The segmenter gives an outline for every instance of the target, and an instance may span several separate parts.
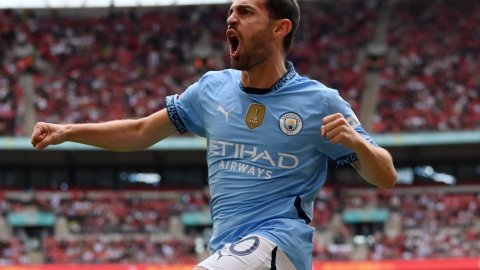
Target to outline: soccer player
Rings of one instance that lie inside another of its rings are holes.
[[[226,38],[229,44],[232,69],[206,73],[199,81],[188,87],[183,94],[167,97],[166,108],[147,117],[135,120],[121,120],[92,124],[71,124],[61,125],[39,122],[32,133],[32,144],[38,149],[68,141],[91,145],[114,151],[131,151],[142,150],[175,133],[189,130],[208,139],[207,156],[213,230],[210,246],[212,255],[196,266],[193,270],[216,269],[312,269],[313,228],[308,225],[312,218],[314,198],[326,179],[328,158],[333,159],[338,166],[352,165],[366,181],[378,187],[393,188],[397,176],[391,157],[386,150],[378,146],[364,130],[348,103],[341,98],[338,92],[314,80],[300,76],[286,58],[300,19],[300,11],[296,0],[234,0],[228,12]]]

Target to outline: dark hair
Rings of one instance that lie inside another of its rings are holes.
[[[283,42],[285,53],[288,53],[292,45],[294,37],[299,25],[300,21],[300,9],[298,4],[296,0],[266,0],[265,2],[267,9],[269,12],[269,16],[273,19],[289,19],[292,23],[292,29],[288,35],[284,39],[284,44]]]

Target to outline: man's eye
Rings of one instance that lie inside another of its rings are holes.
[[[242,10],[239,12],[243,15],[250,15],[254,13],[249,10],[244,10],[246,9]]]

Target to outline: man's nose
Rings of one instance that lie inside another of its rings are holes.
[[[232,28],[238,25],[238,19],[234,16],[233,12],[227,19],[227,24],[228,28]]]

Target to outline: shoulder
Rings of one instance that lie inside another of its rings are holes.
[[[291,86],[297,90],[295,91],[303,92],[311,98],[317,98],[326,99],[335,98],[339,97],[339,91],[335,89],[329,87],[319,81],[303,76],[297,74],[297,75],[291,83]]]
[[[314,108],[323,115],[327,115],[336,112],[342,112],[347,110],[350,106],[341,96],[338,90],[329,87],[319,81],[298,75],[297,75],[290,85],[291,93],[290,97],[294,103],[297,103],[310,108]]]
[[[240,75],[241,77],[240,71],[235,70],[231,69],[223,69],[225,70],[215,71],[210,71],[206,73],[199,79],[198,83],[203,86],[206,87],[210,87],[217,88],[224,84],[228,83],[232,83],[239,82],[240,80]]]

